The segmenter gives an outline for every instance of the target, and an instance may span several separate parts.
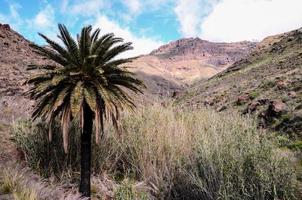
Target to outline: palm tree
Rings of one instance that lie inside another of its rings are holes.
[[[39,33],[40,36],[46,41],[48,45],[43,47],[33,44],[31,45],[35,52],[51,60],[51,65],[29,66],[28,70],[37,70],[39,71],[26,82],[31,85],[28,93],[30,98],[36,100],[36,104],[32,114],[33,121],[38,117],[49,121],[49,141],[52,141],[52,125],[56,118],[60,118],[63,135],[63,143],[65,152],[68,152],[68,137],[69,125],[72,119],[79,118],[81,129],[82,127],[81,140],[81,177],[79,191],[83,196],[90,197],[91,155],[91,140],[93,125],[93,120],[95,121],[96,135],[96,143],[98,143],[103,133],[104,121],[108,120],[113,123],[114,127],[118,128],[118,122],[121,110],[125,108],[133,109],[135,105],[132,98],[126,93],[127,89],[133,93],[142,93],[143,83],[134,77],[134,74],[126,70],[122,65],[131,61],[131,59],[116,58],[119,54],[132,49],[131,43],[123,43],[123,39],[115,37],[112,33],[99,36],[101,29],[92,30],[92,26],[87,26],[82,29],[76,40],[73,39],[67,29],[64,25],[58,24],[59,32],[58,38],[61,40],[62,45]]]

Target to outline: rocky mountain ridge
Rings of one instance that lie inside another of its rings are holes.
[[[154,50],[148,55],[138,57],[130,66],[137,72],[141,72],[158,76],[167,77],[178,85],[190,84],[196,80],[203,78],[208,78],[222,71],[237,61],[245,57],[255,48],[257,43],[245,41],[244,42],[228,43],[219,43],[211,42],[197,38],[186,38],[171,42],[158,48],[159,49]]]
[[[231,66],[222,72],[207,80],[198,81],[189,88],[186,93],[178,98],[178,103],[185,107],[191,107],[195,109],[201,107],[208,106],[219,111],[238,111],[244,114],[249,114],[257,117],[259,123],[262,127],[266,127],[278,132],[285,133],[294,139],[302,139],[302,43],[302,29],[298,29],[290,32],[268,37],[258,44],[256,48],[247,57],[236,62]]]
[[[183,91],[186,85],[191,84],[193,80],[210,77],[226,68],[234,62],[244,57],[255,47],[255,43],[248,42],[234,43],[214,43],[196,38],[187,38],[175,41],[163,46],[147,55],[136,58],[133,62],[129,64],[129,70],[136,72],[139,78],[143,79],[148,88],[144,94],[143,101],[153,101],[159,98],[175,96],[178,92]],[[24,97],[23,93],[27,89],[24,83],[30,74],[26,69],[28,65],[45,63],[50,62],[33,52],[30,46],[31,42],[5,24],[0,24],[0,108],[3,112],[0,115],[0,120],[13,120],[28,114],[28,112],[31,108],[31,102]]]
[[[21,35],[12,29],[10,27],[8,24],[0,24],[0,92],[0,120],[7,121],[15,120],[20,117],[29,115],[27,111],[31,108],[32,102],[25,98],[23,94],[27,88],[24,84],[29,75],[29,73],[26,69],[28,65],[35,64],[44,64],[48,62],[45,59],[33,52],[29,45],[31,42],[26,39]]]

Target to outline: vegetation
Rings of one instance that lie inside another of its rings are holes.
[[[31,98],[37,101],[32,115],[33,119],[40,117],[48,121],[49,131],[49,141],[52,142],[52,128],[54,120],[60,116],[63,133],[63,141],[65,154],[68,150],[68,141],[69,125],[73,118],[79,117],[80,126],[82,131],[81,136],[81,177],[79,191],[85,196],[90,197],[91,145],[91,138],[93,118],[96,126],[95,137],[96,143],[99,143],[100,138],[103,134],[104,120],[110,120],[117,130],[120,111],[125,107],[130,108],[134,108],[134,104],[131,97],[124,91],[126,89],[135,93],[141,93],[142,82],[134,77],[134,74],[119,66],[131,61],[131,59],[115,59],[119,54],[132,49],[131,43],[122,43],[124,39],[115,37],[113,34],[105,34],[99,38],[100,28],[93,31],[91,26],[84,27],[76,40],[73,39],[64,25],[59,24],[59,38],[62,42],[63,46],[51,40],[41,33],[40,35],[47,43],[48,47],[42,47],[32,44],[35,52],[53,61],[54,65],[38,66],[30,66],[30,69],[40,70],[27,81],[32,86],[28,93]]]
[[[50,188],[35,175],[31,173],[29,169],[17,165],[15,164],[11,163],[5,166],[7,167],[0,171],[0,196],[6,194],[11,195],[13,199],[20,200],[51,200],[56,199],[61,200],[86,200],[79,196],[79,194],[66,193],[62,190]]]
[[[177,99],[177,106],[188,107],[209,106],[219,111],[238,111],[243,114],[248,113],[258,118],[259,125],[282,135],[289,135],[291,140],[302,140],[302,108],[301,104],[302,100],[302,89],[301,85],[302,81],[302,34],[300,29],[269,38],[267,38],[260,42],[254,50],[245,58],[237,62],[222,72],[207,80],[200,80],[189,87],[184,94]],[[285,104],[282,113],[273,116],[274,120],[271,119],[269,107],[271,103],[280,100]],[[247,95],[249,97],[242,101],[237,101]],[[285,119],[283,114],[287,114]]]
[[[106,173],[114,183],[111,190],[116,199],[221,199],[227,200],[240,199],[298,199],[296,191],[296,177],[290,162],[291,154],[287,151],[278,149],[276,140],[267,133],[258,129],[256,123],[250,119],[243,118],[238,114],[219,114],[211,110],[181,111],[169,106],[165,108],[157,105],[149,107],[144,107],[136,113],[124,113],[121,121],[123,134],[119,135],[115,132],[113,126],[106,126],[102,144],[93,146],[92,164],[95,177],[102,176]],[[61,145],[60,132],[55,129],[54,133],[53,142],[57,150],[55,156],[51,157],[51,163],[47,165],[42,164],[48,159],[45,135],[47,134],[47,125],[41,123],[19,122],[13,127],[14,138],[18,147],[24,151],[27,160],[31,166],[40,172],[50,171],[60,177],[60,172],[65,172],[73,171],[76,179],[80,166],[80,153],[78,148],[80,135],[76,122],[71,129],[69,151],[65,156]],[[95,184],[95,192],[101,191],[102,187]],[[140,182],[146,185],[141,190],[137,186]],[[59,123],[54,127],[59,130]],[[98,196],[107,196],[103,194]]]

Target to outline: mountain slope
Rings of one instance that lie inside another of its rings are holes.
[[[188,38],[169,43],[152,52],[150,55],[140,56],[127,66],[132,71],[136,72],[138,77],[143,80],[147,86],[144,96],[138,101],[147,102],[152,102],[162,97],[170,97],[184,90],[185,85],[200,77],[207,78],[224,69],[237,60],[245,56],[255,47],[255,43],[246,42],[236,43],[213,43],[196,38]],[[28,65],[35,64],[48,63],[49,61],[33,52],[29,45],[31,42],[27,40],[8,26],[10,25],[0,24],[0,108],[2,111],[0,114],[0,120],[9,121],[28,115],[32,102],[25,98],[22,93],[27,89],[23,84],[30,74],[26,69]]]
[[[257,116],[261,126],[267,127],[280,132],[287,133],[294,138],[302,138],[302,29],[270,37],[263,40],[249,56],[235,63],[226,70],[207,80],[202,80],[197,82],[183,95],[176,100],[180,105],[192,107],[209,106],[215,108],[219,111],[228,110],[237,110],[245,114],[248,113]]]
[[[196,38],[185,38],[170,43],[166,45],[164,45],[153,51],[148,55],[140,56],[130,65],[134,71],[164,77],[168,77],[178,84],[178,85],[189,84],[195,80],[201,78],[208,78],[225,69],[236,61],[237,61],[246,56],[256,45],[256,43],[250,42],[224,43],[216,43],[203,40]]]
[[[23,116],[25,116],[29,113],[27,112],[31,107],[31,103],[28,99],[24,98],[23,94],[27,87],[23,85],[26,79],[29,75],[29,71],[26,71],[27,65],[44,63],[48,62],[43,58],[32,51],[31,47],[29,45],[31,42],[27,40],[22,36],[10,28],[10,26],[6,24],[0,24],[0,90],[0,121],[11,121]]]

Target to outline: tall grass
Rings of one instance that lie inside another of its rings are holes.
[[[150,194],[145,197],[159,199],[246,199],[296,199],[295,175],[287,158],[289,154],[278,149],[275,144],[275,140],[268,134],[257,128],[253,120],[244,118],[236,114],[223,114],[208,110],[184,111],[176,110],[172,107],[151,106],[143,108],[134,114],[125,113],[122,119],[122,135],[117,135],[110,126],[106,128],[106,132],[99,146],[93,146],[93,170],[95,175],[105,172],[114,178],[121,190],[115,189],[115,195],[125,193],[131,197],[133,190],[131,184],[134,181],[144,182],[147,186],[144,191]],[[45,124],[41,123],[34,125],[28,122],[19,122],[14,126],[15,141],[25,153],[28,163],[37,170],[44,173],[50,171],[55,174],[68,170],[77,172],[79,168],[79,129],[73,127],[70,136],[71,141],[69,154],[64,156],[61,138],[61,134],[57,126],[56,131],[56,136],[51,148],[47,142]],[[132,180],[126,182],[130,184],[129,188],[124,185],[126,180]]]
[[[83,198],[81,198],[79,194],[65,193],[65,191],[57,188],[52,188],[46,185],[39,177],[35,175],[28,169],[15,164],[10,163],[5,166],[0,166],[0,198],[2,194],[11,194],[15,200],[55,200],[53,199],[61,200],[86,200]]]

